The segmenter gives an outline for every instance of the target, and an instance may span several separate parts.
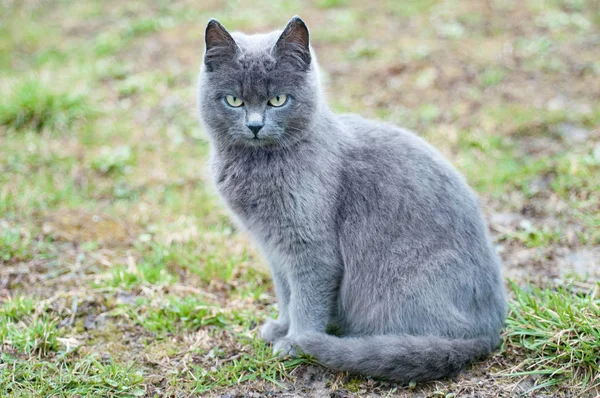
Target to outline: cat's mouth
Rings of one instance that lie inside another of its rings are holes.
[[[231,131],[232,135],[234,139],[238,142],[238,145],[245,145],[253,147],[258,147],[271,146],[277,143],[279,136],[276,134],[265,132],[264,135],[262,131],[258,134],[252,134],[244,132],[238,131]]]
[[[251,147],[258,148],[272,147],[277,145],[277,141],[274,137],[264,136],[260,136],[258,137],[246,137],[242,140],[244,145]]]
[[[261,145],[275,142],[276,141],[275,137],[267,135],[254,135],[252,136],[245,136],[243,137],[243,141],[250,143],[252,145]]]

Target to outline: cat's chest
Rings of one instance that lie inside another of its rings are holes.
[[[231,209],[250,231],[259,238],[262,242],[278,246],[299,243],[304,244],[318,234],[328,213],[327,189],[323,180],[315,170],[298,162],[271,162],[262,158],[263,162],[251,161],[213,161],[213,176],[218,190]]]
[[[235,212],[240,216],[247,218],[253,216],[265,217],[270,214],[274,216],[283,211],[294,211],[296,207],[295,197],[301,193],[297,184],[298,180],[296,176],[279,169],[263,167],[252,167],[252,168],[229,164],[216,168],[216,185],[219,192]]]
[[[226,161],[216,161],[213,165],[214,179],[219,192],[234,212],[244,219],[255,219],[260,220],[290,218],[297,219],[307,211],[307,202],[318,200],[313,193],[315,185],[319,184],[319,178],[312,169],[298,162],[279,161],[268,159],[237,159]]]

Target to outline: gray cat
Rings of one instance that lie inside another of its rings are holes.
[[[505,317],[505,298],[500,262],[489,240],[476,198],[459,173],[434,148],[409,131],[391,125],[369,121],[354,115],[335,115],[329,110],[319,82],[317,60],[309,45],[309,31],[302,20],[295,16],[283,31],[257,35],[231,34],[216,20],[209,21],[205,36],[206,49],[199,81],[199,107],[202,120],[211,142],[211,160],[213,175],[218,191],[237,219],[256,240],[270,263],[280,310],[279,317],[262,325],[261,334],[281,355],[296,354],[297,349],[311,355],[330,368],[389,379],[402,383],[453,376],[473,360],[487,355],[497,346]]]

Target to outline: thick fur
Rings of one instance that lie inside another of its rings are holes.
[[[359,373],[364,373],[372,376],[390,379],[398,382],[407,384],[411,381],[426,381],[455,375],[474,359],[485,357],[492,350],[493,346],[488,339],[446,339],[434,336],[413,336],[409,335],[391,336],[352,337],[342,338],[320,334],[306,334],[299,338],[298,344],[306,351],[315,353],[323,365],[336,369]]]
[[[505,316],[505,299],[500,262],[488,237],[476,197],[460,175],[434,148],[408,130],[350,115],[337,116],[330,111],[321,91],[316,57],[308,45],[308,30],[300,19],[295,17],[284,31],[261,35],[228,34],[220,24],[211,22],[207,28],[207,56],[200,74],[199,103],[201,119],[211,139],[211,162],[216,188],[238,221],[252,235],[268,259],[272,272],[280,309],[279,319],[267,321],[260,332],[281,354],[295,354],[297,348],[314,356],[328,367],[404,382],[430,380],[454,375],[468,363],[489,353],[497,345]],[[286,94],[289,101],[279,109],[267,105],[270,97]],[[259,116],[264,123],[256,138],[246,125]],[[228,94],[245,100],[241,108],[232,108],[224,102]],[[326,334],[335,328],[339,337]]]

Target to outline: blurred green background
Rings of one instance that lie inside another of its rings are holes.
[[[477,396],[495,396],[549,386],[566,395],[600,385],[589,346],[580,344],[598,325],[585,323],[598,308],[597,302],[578,301],[600,276],[600,6],[599,0],[393,0],[235,1],[0,1],[0,389],[13,396],[160,396],[269,394],[273,396],[330,394],[412,396],[413,390],[322,370],[307,360],[275,361],[267,347],[255,338],[257,324],[277,311],[269,275],[252,243],[231,224],[207,177],[207,140],[197,121],[195,86],[203,51],[203,34],[206,22],[213,16],[229,29],[253,33],[283,28],[292,15],[300,15],[309,27],[331,107],[340,112],[353,112],[412,128],[441,150],[466,176],[479,195],[505,264],[505,275],[519,285],[558,286],[568,305],[559,309],[551,289],[539,293],[540,306],[532,292],[513,287],[514,305],[503,351],[456,380],[417,387],[420,395],[468,392]],[[572,340],[566,338],[549,354],[524,331],[537,328],[550,341],[562,329],[577,330]],[[542,325],[531,320],[562,312],[576,314]],[[533,375],[506,377],[511,370],[530,371]]]

